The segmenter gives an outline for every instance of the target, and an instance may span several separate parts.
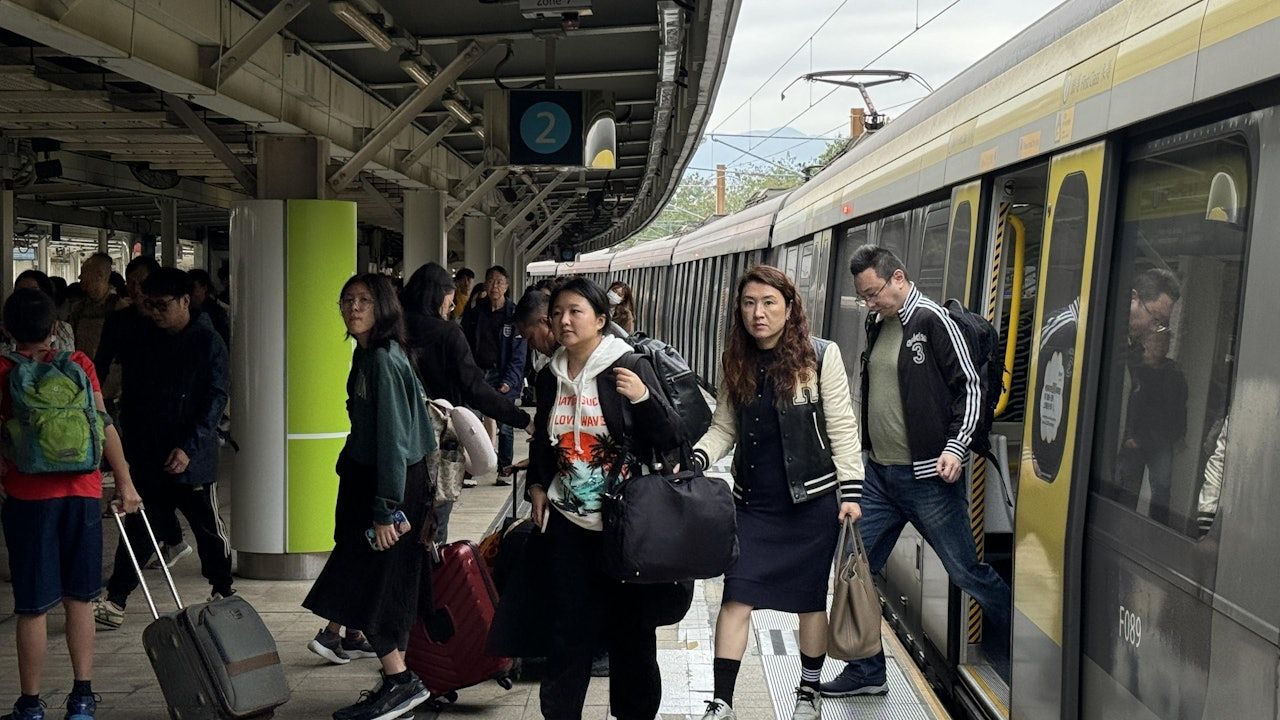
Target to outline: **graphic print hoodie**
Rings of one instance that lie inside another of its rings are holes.
[[[581,373],[575,378],[569,376],[567,352],[562,348],[553,357],[550,368],[557,381],[557,393],[548,424],[550,440],[557,450],[558,466],[554,481],[548,491],[550,502],[565,518],[587,530],[602,531],[601,501],[618,454],[621,439],[610,437],[600,405],[598,382],[614,382],[610,374],[600,377],[612,364],[632,350],[625,342],[606,335],[589,358]]]

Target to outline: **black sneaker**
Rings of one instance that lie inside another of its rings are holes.
[[[361,707],[353,707],[353,712],[340,718],[335,713],[335,720],[397,720],[428,700],[431,694],[417,676],[411,673],[409,681],[400,683],[384,679],[383,687],[376,691],[367,704]]]
[[[366,636],[362,633],[351,633],[348,630],[348,635],[342,638],[340,647],[341,651],[351,659],[377,658],[377,654],[374,650]]]
[[[331,663],[340,665],[349,663],[351,659],[350,655],[344,650],[342,639],[335,633],[329,633],[323,628],[308,645],[308,650]]]
[[[361,691],[359,698],[356,703],[337,710],[332,714],[333,720],[349,720],[379,700],[390,688],[394,684],[385,680],[380,674],[380,683],[375,689]]]

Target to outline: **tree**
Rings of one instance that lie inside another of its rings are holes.
[[[715,176],[702,173],[689,172],[683,177],[664,209],[647,228],[633,236],[636,243],[690,231],[704,223],[715,214]],[[803,170],[806,164],[786,154],[780,160],[758,161],[728,168],[726,175],[726,204],[728,213],[733,214],[745,208],[750,200],[766,190],[787,190],[798,186],[806,180]],[[813,164],[825,165],[843,153],[847,143],[845,138],[835,138]]]

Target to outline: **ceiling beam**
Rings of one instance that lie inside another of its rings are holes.
[[[140,234],[159,233],[159,223],[150,220],[125,216],[107,210],[97,211],[20,199],[15,201],[16,215],[21,218],[65,225],[75,225],[87,227],[111,229]],[[180,226],[180,234],[187,233],[193,234],[193,229],[188,226]]]
[[[9,122],[25,123],[34,122],[51,122],[68,123],[91,122],[147,122],[164,121],[168,119],[168,113],[162,112],[99,111],[101,112],[0,112],[0,123]]]
[[[236,200],[252,199],[249,195],[225,187],[210,185],[187,179],[181,180],[175,187],[164,189],[151,188],[137,179],[127,165],[86,155],[58,151],[49,154],[50,158],[60,160],[62,167],[61,180],[106,188],[119,192],[134,193],[145,196],[170,197],[200,205],[227,208]]]
[[[78,138],[161,136],[189,136],[194,135],[190,129],[165,127],[161,128],[57,128],[47,127],[40,129],[7,130],[3,133],[8,137],[17,138],[47,137],[52,138],[71,136]]]
[[[565,170],[558,173],[551,181],[544,185],[538,193],[530,198],[509,215],[507,225],[495,238],[495,245],[503,243],[515,230],[518,223],[531,208],[541,202],[569,177],[569,171]]]
[[[521,31],[481,33],[468,35],[454,35],[420,36],[417,39],[419,46],[452,45],[472,40],[498,43],[513,40],[526,40],[531,41],[541,39],[532,31]],[[601,27],[584,27],[576,30],[566,37],[590,37],[657,32],[658,28],[657,24],[635,24]],[[372,45],[365,41],[313,43],[311,47],[322,52],[332,52],[371,49]]]
[[[256,175],[247,168],[235,154],[196,113],[185,101],[170,94],[164,94],[165,105],[189,128],[198,136],[217,159],[230,170],[238,182],[250,196],[255,196],[257,186]]]
[[[369,161],[401,132],[412,123],[419,113],[441,98],[450,85],[486,53],[491,46],[472,41],[425,86],[413,85],[419,89],[396,108],[379,130],[366,139],[363,145],[328,179],[333,191],[344,190]]]
[[[300,14],[311,4],[308,0],[285,0],[279,2],[260,19],[209,67],[215,78],[215,87],[242,68],[256,52]]]
[[[392,229],[398,232],[403,232],[403,217],[400,211],[395,208],[387,197],[380,192],[368,178],[362,177],[361,182],[365,196],[392,218],[394,222]]]
[[[109,101],[113,96],[109,91],[89,90],[6,90],[0,92],[0,102],[21,101],[56,100],[92,100]]]
[[[612,79],[631,77],[650,77],[658,74],[659,69],[655,68],[581,72],[557,72],[556,77],[557,82],[577,80]],[[455,83],[460,86],[496,86],[496,80],[491,76],[459,79]],[[500,78],[505,84],[526,83],[545,80],[545,74],[506,76]],[[374,90],[393,90],[410,88],[418,86],[413,82],[396,82],[392,83],[374,83],[367,86]]]
[[[457,208],[450,212],[445,221],[445,232],[447,232],[460,222],[468,210],[472,207],[489,192],[493,190],[501,180],[505,178],[510,171],[509,167],[504,166],[496,169],[472,192],[463,199]]]
[[[433,148],[438,145],[442,138],[458,124],[458,120],[450,114],[447,118],[440,122],[419,145],[411,150],[400,163],[402,170],[410,167],[414,164]]]

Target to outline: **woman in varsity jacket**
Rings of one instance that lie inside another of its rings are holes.
[[[803,671],[793,718],[816,720],[820,717],[819,675],[825,658],[827,639],[826,599],[830,566],[843,518],[858,519],[863,472],[859,432],[839,347],[828,341],[811,337],[800,297],[790,279],[776,267],[756,266],[747,271],[738,283],[723,362],[723,378],[711,427],[694,449],[695,463],[705,468],[734,449],[733,490],[736,501],[740,557],[726,575],[724,593],[715,633],[714,695],[703,720],[736,718],[732,709],[734,685],[747,642],[751,610],[769,609],[798,614]]]

